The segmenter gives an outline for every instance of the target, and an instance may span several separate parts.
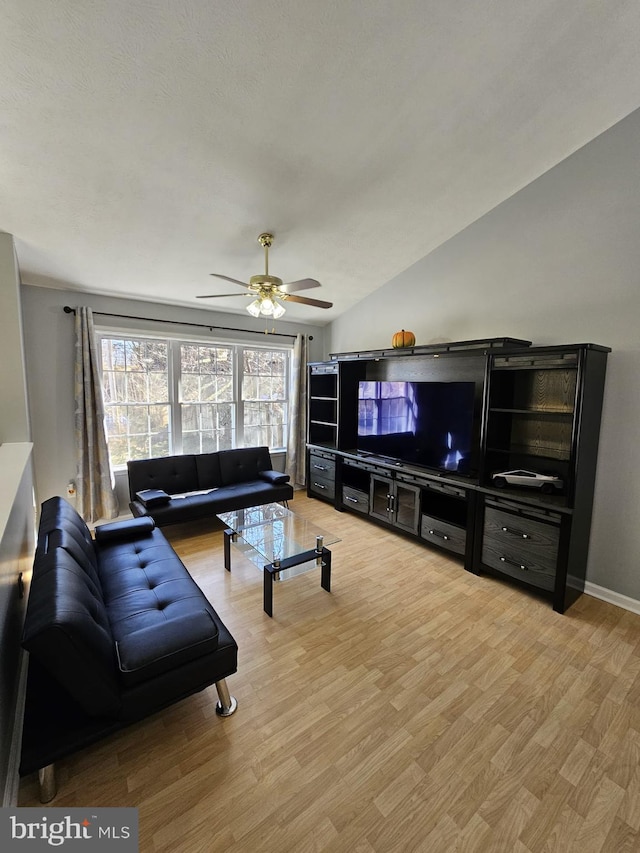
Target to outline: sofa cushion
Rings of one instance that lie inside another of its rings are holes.
[[[169,503],[165,505],[148,509],[135,501],[131,502],[130,507],[134,515],[141,516],[151,515],[158,526],[169,524],[185,522],[206,518],[213,518],[215,514],[214,506],[216,501],[213,496],[218,494],[218,490],[212,490],[204,494],[196,493],[173,497]]]
[[[195,611],[160,622],[127,634],[117,644],[118,663],[123,682],[127,687],[136,684],[216,650],[218,634],[217,627],[210,613],[205,610]]]
[[[268,470],[272,468],[271,458],[267,446],[228,450],[219,452],[219,458],[222,484],[226,486],[258,479],[260,471]]]

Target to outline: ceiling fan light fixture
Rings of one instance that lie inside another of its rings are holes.
[[[246,310],[255,318],[259,317],[261,313],[261,303],[259,299],[256,299],[252,302],[246,306]]]
[[[285,314],[286,310],[282,304],[276,300],[274,300],[274,306],[272,315],[274,319],[277,319]]]
[[[268,295],[260,295],[246,306],[246,310],[254,317],[264,316],[276,319],[284,315],[286,310],[280,302],[272,296]]]
[[[268,316],[273,315],[274,307],[274,303],[270,296],[266,296],[261,299],[261,314]]]

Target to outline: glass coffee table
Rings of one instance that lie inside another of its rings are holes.
[[[339,537],[320,528],[278,503],[269,504],[221,513],[216,516],[227,526],[224,532],[224,563],[226,571],[231,571],[231,542],[244,546],[245,555],[256,565],[263,570],[263,608],[268,615],[272,617],[273,601],[273,582],[284,580],[317,567],[321,568],[321,587],[330,593],[331,573],[331,553],[327,547],[340,541]]]

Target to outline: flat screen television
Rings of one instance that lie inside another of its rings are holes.
[[[360,381],[358,392],[358,414],[357,451],[362,454],[370,454],[422,467],[471,476],[476,472],[475,449],[478,445],[475,411],[476,382]]]

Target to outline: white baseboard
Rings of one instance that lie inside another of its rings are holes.
[[[621,608],[640,615],[640,601],[596,584],[586,581],[584,584],[584,592],[598,599],[612,604]],[[570,576],[567,580],[569,586],[580,589],[582,585],[580,581]]]

